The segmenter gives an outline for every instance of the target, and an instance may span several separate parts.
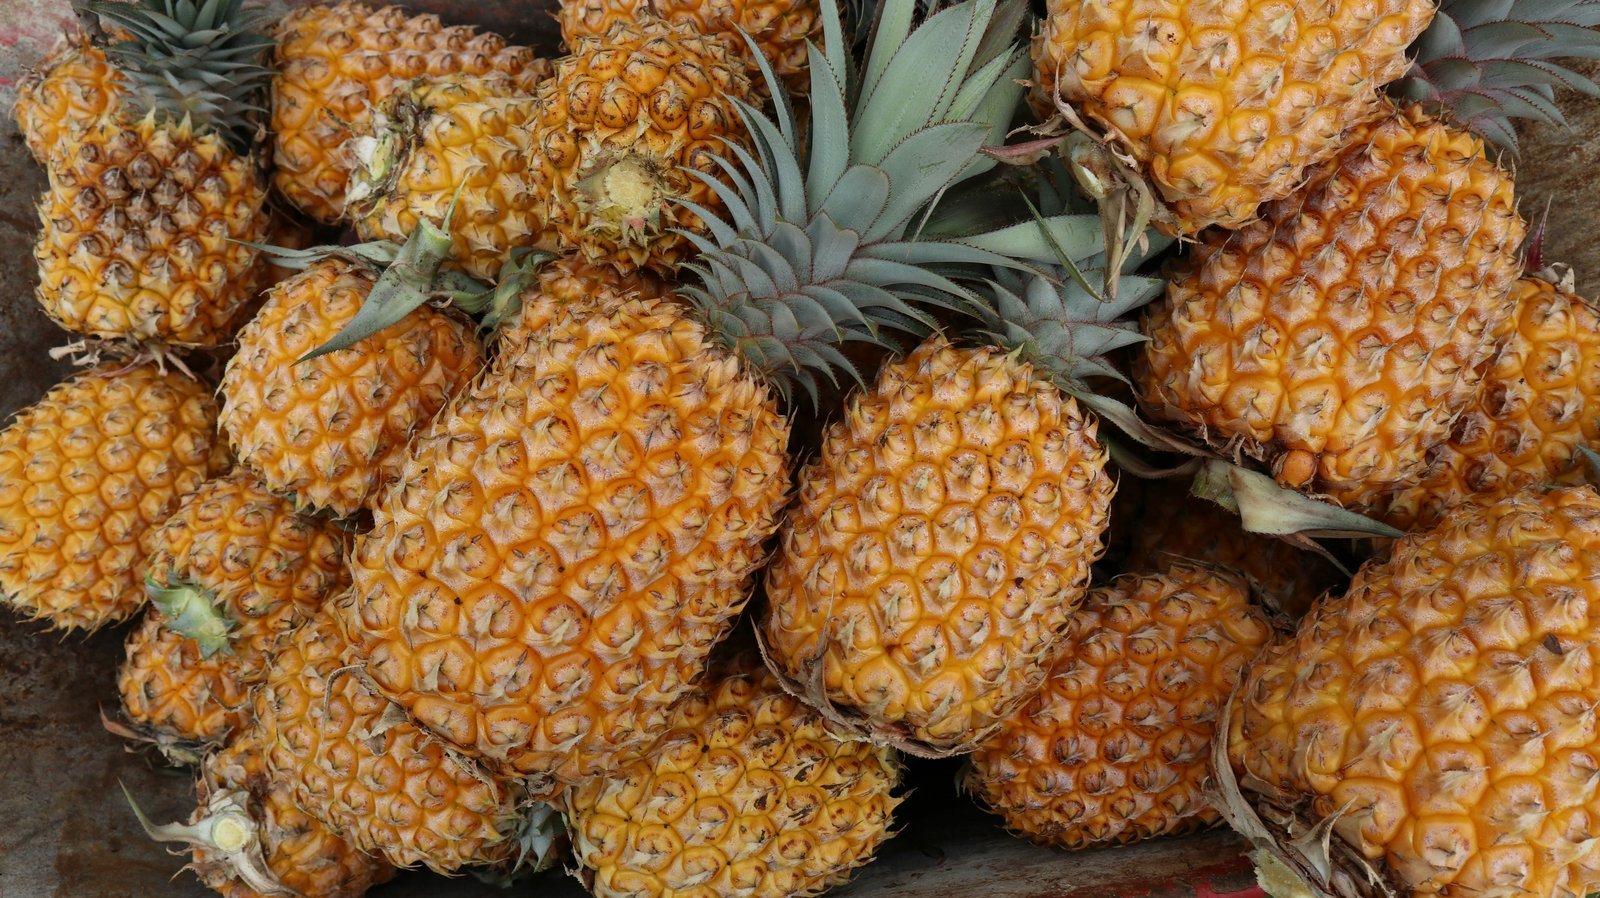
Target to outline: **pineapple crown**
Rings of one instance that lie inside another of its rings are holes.
[[[1415,44],[1415,61],[1408,75],[1390,88],[1398,98],[1443,106],[1462,125],[1514,153],[1518,149],[1513,117],[1565,126],[1567,121],[1555,101],[1555,88],[1561,86],[1600,97],[1600,84],[1554,60],[1600,57],[1600,3],[1595,0],[1443,0],[1433,22]]]
[[[226,136],[236,149],[245,150],[255,138],[263,93],[271,72],[261,61],[274,42],[261,29],[269,15],[263,7],[245,7],[245,0],[138,0],[134,2],[78,2],[80,10],[98,15],[122,29],[129,37],[107,46],[107,53],[136,87],[135,96],[144,109]]]
[[[1065,220],[1052,220],[1042,229],[1030,221],[974,233],[920,234],[944,195],[996,165],[978,150],[1002,138],[1019,105],[1027,60],[1018,36],[1027,13],[1020,0],[965,0],[917,20],[918,0],[887,0],[880,6],[862,68],[853,69],[836,5],[823,3],[824,47],[809,46],[811,121],[805,146],[779,81],[757,48],[756,57],[774,99],[775,116],[737,100],[756,153],[728,142],[733,159],[719,158],[721,177],[695,172],[727,206],[725,217],[683,200],[708,225],[709,236],[685,233],[701,253],[684,267],[699,279],[681,290],[718,340],[742,356],[788,398],[798,385],[816,402],[819,374],[837,383],[837,372],[863,380],[837,347],[852,340],[893,346],[886,329],[918,335],[934,328],[929,308],[969,306],[976,297],[961,281],[991,267],[1016,268],[1052,258],[1042,233],[1068,234],[1097,246],[1103,238]]]

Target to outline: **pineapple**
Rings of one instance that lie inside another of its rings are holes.
[[[269,776],[288,784],[296,804],[359,850],[379,854],[398,867],[422,864],[445,874],[465,867],[518,862],[535,842],[542,848],[537,860],[547,862],[549,809],[524,810],[522,788],[510,781],[493,778],[416,727],[402,710],[372,690],[330,612],[320,613],[292,632],[269,663],[264,683],[255,694],[255,710]]]
[[[618,21],[636,24],[650,17],[691,24],[699,34],[719,37],[746,60],[752,71],[760,64],[743,35],[750,36],[791,97],[803,97],[809,87],[807,44],[821,39],[822,21],[819,4],[836,0],[656,0],[566,0],[560,5],[559,20],[564,44],[575,51],[584,38],[603,38]]]
[[[611,267],[594,265],[575,257],[566,257],[553,260],[539,267],[536,272],[537,284],[530,287],[529,296],[541,297],[542,301],[560,304],[579,304],[604,295],[606,304],[626,302],[626,298],[646,300],[664,299],[672,295],[669,286],[644,270],[621,274]],[[539,313],[530,313],[532,317],[524,318],[520,304],[516,310],[505,310],[499,314],[494,331],[494,348],[497,353],[503,355],[516,352],[534,336],[541,322]]]
[[[272,100],[273,184],[296,207],[319,222],[332,223],[343,218],[353,160],[346,142],[372,133],[374,109],[412,79],[459,75],[505,75],[529,90],[548,73],[548,65],[527,48],[507,44],[501,37],[458,26],[444,27],[435,15],[408,16],[399,6],[373,6],[344,2],[329,6],[310,6],[291,11],[275,27],[278,42]]]
[[[42,165],[48,164],[52,157],[76,145],[82,132],[123,106],[131,89],[128,79],[112,62],[103,49],[81,34],[63,35],[57,47],[36,67],[26,72],[18,84],[14,110],[19,130],[34,158]]]
[[[1450,439],[1430,454],[1428,472],[1419,484],[1393,495],[1382,510],[1383,519],[1400,528],[1428,528],[1439,521],[1445,510],[1469,496],[1491,497],[1507,495],[1528,487],[1582,474],[1580,447],[1600,447],[1600,311],[1570,292],[1534,276],[1520,279],[1512,294],[1517,307],[1517,327],[1486,374],[1481,394],[1454,426]]]
[[[238,351],[230,361],[220,387],[223,403],[220,423],[241,462],[257,473],[270,489],[292,496],[298,506],[348,516],[375,504],[385,484],[398,474],[409,440],[479,368],[482,354],[469,322],[449,310],[426,308],[346,349],[297,363],[335,335],[356,313],[380,277],[376,266],[353,256],[335,256],[316,261],[300,273],[274,286],[257,316],[240,331]]]
[[[1469,501],[1450,511],[1433,529],[1413,532],[1395,544],[1390,559],[1364,567],[1344,597],[1319,603],[1292,638],[1271,646],[1248,668],[1222,728],[1229,736],[1215,758],[1226,816],[1257,845],[1256,859],[1266,888],[1276,895],[1359,896],[1583,896],[1600,888],[1600,850],[1591,823],[1600,812],[1600,783],[1594,763],[1600,688],[1592,658],[1600,638],[1600,497],[1589,487],[1526,491],[1490,501]]]
[[[745,603],[787,495],[789,421],[778,402],[798,389],[812,395],[842,359],[837,343],[881,341],[880,330],[915,326],[914,302],[933,294],[964,296],[962,288],[919,265],[999,259],[986,243],[1045,254],[1034,222],[957,240],[917,242],[906,235],[939,193],[992,167],[976,150],[1003,133],[1020,93],[1021,47],[1009,42],[1021,8],[967,0],[912,31],[913,0],[891,0],[860,94],[874,97],[847,114],[843,43],[832,38],[811,71],[814,115],[805,146],[796,141],[795,123],[779,89],[779,122],[742,106],[760,138],[733,187],[718,182],[732,220],[715,220],[679,302],[608,290],[578,299],[524,292],[518,327],[527,337],[500,352],[485,376],[462,392],[419,440],[353,554],[354,602],[342,608],[344,625],[376,686],[442,739],[546,794],[642,758]],[[753,195],[755,182],[774,184],[784,210]],[[933,59],[961,91],[928,85]],[[952,64],[937,35],[965,38]],[[883,189],[876,204],[855,202],[868,189]],[[824,8],[830,34],[839,35],[837,15]]]
[[[42,228],[34,252],[40,279],[36,295],[47,314],[65,329],[97,338],[211,347],[228,338],[257,286],[257,251],[245,242],[260,242],[268,232],[265,180],[252,153],[252,110],[268,72],[254,62],[270,43],[252,29],[261,16],[235,0],[201,7],[183,0],[141,0],[137,3],[97,3],[91,8],[126,29],[132,37],[107,51],[127,80],[128,91],[100,118],[62,127],[60,151],[48,167],[50,186],[38,205]]]
[[[1141,481],[1125,476],[1119,484],[1108,535],[1108,554],[1117,572],[1158,573],[1178,563],[1196,563],[1224,568],[1243,576],[1263,604],[1298,620],[1318,597],[1346,579],[1332,562],[1280,540],[1244,530],[1239,517],[1213,502],[1195,497],[1180,480]]]
[[[106,362],[53,388],[37,404],[23,410],[0,434],[0,593],[18,612],[62,630],[92,629],[130,617],[144,604],[143,565],[156,546],[155,531],[183,498],[225,467],[225,449],[214,433],[216,409],[206,387],[178,373],[162,371],[155,363]]]
[[[199,804],[189,824],[154,825],[134,806],[146,833],[158,840],[188,842],[193,847],[190,867],[202,882],[226,898],[259,898],[277,895],[293,895],[302,898],[360,898],[372,887],[393,878],[394,867],[355,848],[297,807],[287,784],[267,776],[258,732],[247,729],[206,759],[195,787]]]
[[[690,25],[645,16],[637,22],[617,21],[604,36],[579,40],[538,93],[532,177],[534,194],[547,199],[544,222],[563,245],[576,248],[588,261],[627,271],[643,267],[665,274],[690,257],[695,247],[684,231],[702,233],[707,229],[696,208],[716,213],[723,207],[718,194],[700,177],[719,173],[715,158],[749,145],[736,102],[755,99],[747,65],[725,42],[700,34]]]
[[[714,664],[706,683],[676,706],[663,733],[658,759],[634,763],[562,794],[562,801],[571,825],[579,876],[595,898],[659,895],[712,898],[776,898],[811,895],[845,880],[851,869],[867,862],[890,833],[899,770],[892,749],[836,740],[816,713],[786,692],[752,654]]]
[[[1416,483],[1425,472],[1427,452],[1446,438],[1453,420],[1472,402],[1496,345],[1511,330],[1523,223],[1516,213],[1511,178],[1489,159],[1480,140],[1410,106],[1363,128],[1350,148],[1321,167],[1301,193],[1263,207],[1261,219],[1237,231],[1206,234],[1185,260],[1162,301],[1147,309],[1142,327],[1149,339],[1133,370],[1142,405],[1155,416],[1190,428],[1218,446],[1262,460],[1281,485],[1330,497],[1342,506],[1369,511],[1388,493]]]
[[[1206,780],[1216,722],[1245,666],[1272,634],[1264,611],[1251,604],[1248,586],[1239,576],[1206,566],[1175,562],[1160,573],[1125,575],[1094,591],[1071,621],[1066,652],[1050,673],[1045,688],[972,755],[963,780],[965,788],[985,807],[1002,817],[1009,831],[1044,845],[1078,849],[1186,832],[1216,823],[1220,815],[1207,803]]]
[[[478,278],[493,278],[518,249],[551,245],[543,221],[544,198],[537,193],[530,168],[533,145],[532,126],[539,116],[540,104],[511,80],[503,78],[459,77],[418,80],[381,107],[375,119],[375,136],[357,141],[357,161],[348,195],[347,213],[364,239],[404,240],[424,217],[436,225],[451,215],[452,257],[463,270]]]
[[[1261,205],[1295,193],[1311,169],[1357,139],[1351,130],[1382,115],[1378,90],[1408,72],[1407,47],[1434,18],[1436,0],[1314,0],[1294,3],[1209,0],[1046,0],[1046,14],[1033,46],[1035,110],[1046,116],[1067,102],[1089,119],[1098,137],[1129,158],[1171,215],[1158,220],[1169,233],[1193,234],[1213,225],[1236,229],[1254,220]]]
[[[155,737],[158,745],[220,742],[249,722],[248,689],[260,679],[276,639],[317,611],[324,599],[348,586],[345,534],[330,523],[296,514],[293,504],[268,492],[250,473],[237,471],[206,483],[189,496],[154,534],[145,578],[156,608],[128,641],[126,659],[118,674],[118,685],[127,719]]]

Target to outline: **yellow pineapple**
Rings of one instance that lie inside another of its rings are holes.
[[[134,806],[146,833],[157,840],[189,842],[193,859],[189,867],[204,884],[227,898],[259,898],[290,894],[304,898],[361,898],[369,888],[393,878],[395,868],[380,859],[360,851],[300,809],[286,783],[267,775],[259,732],[247,729],[205,760],[195,787],[199,804],[189,823],[155,826]]]
[[[684,201],[715,213],[723,207],[719,196],[704,182],[683,169],[714,175],[720,171],[713,158],[730,154],[726,141],[750,145],[734,101],[755,99],[747,65],[725,42],[699,34],[690,24],[645,17],[636,22],[617,21],[604,36],[581,39],[539,90],[534,134],[534,192],[548,201],[543,220],[563,245],[575,248],[589,261],[628,270],[644,267],[666,274],[693,255],[694,245],[676,229],[704,233],[706,225]]]
[[[1234,699],[1216,762],[1228,821],[1255,842],[1263,883],[1272,894],[1332,896],[1583,896],[1600,888],[1600,850],[1591,823],[1600,813],[1600,780],[1595,773],[1600,679],[1593,657],[1600,640],[1600,499],[1590,487],[1531,491],[1455,507],[1433,528],[1397,540],[1390,559],[1364,567],[1345,596],[1319,603],[1292,638],[1271,646],[1249,667]]]
[[[1429,455],[1428,471],[1420,483],[1389,498],[1380,517],[1398,527],[1412,529],[1433,526],[1447,509],[1470,496],[1485,498],[1507,495],[1527,487],[1585,474],[1578,448],[1600,446],[1600,313],[1585,300],[1546,281],[1531,277],[1520,280],[1511,295],[1517,306],[1517,326],[1485,376],[1479,396],[1453,426],[1450,438]]]
[[[125,104],[130,87],[127,79],[110,60],[103,49],[81,34],[64,35],[58,44],[40,64],[26,73],[18,84],[14,112],[20,132],[34,158],[42,165],[74,146],[82,132]]]
[[[1191,251],[1162,299],[1147,311],[1141,328],[1150,339],[1136,360],[1134,376],[1143,406],[1157,417],[1187,427],[1217,446],[1262,460],[1281,485],[1330,497],[1346,507],[1369,511],[1388,493],[1416,483],[1425,472],[1427,452],[1446,438],[1453,421],[1475,398],[1486,364],[1515,321],[1510,289],[1517,275],[1523,224],[1516,212],[1511,178],[1488,157],[1480,140],[1411,106],[1363,128],[1352,146],[1319,168],[1302,192],[1262,208],[1262,218],[1235,232],[1212,232]]]
[[[257,316],[238,334],[239,349],[228,365],[220,388],[223,404],[220,422],[241,463],[256,472],[270,489],[292,496],[300,506],[346,516],[375,504],[385,484],[396,476],[411,438],[479,368],[482,354],[469,322],[451,311],[425,308],[353,346],[302,362],[296,361],[329,341],[357,312],[379,278],[379,269],[365,261],[336,256],[312,263],[306,270],[274,286]]]
[[[1076,849],[1187,832],[1219,821],[1205,791],[1211,747],[1219,715],[1247,663],[1272,636],[1264,611],[1251,604],[1249,587],[1238,575],[1205,566],[1177,562],[1158,574],[1127,574],[1094,591],[1069,624],[1068,647],[1039,693],[972,755],[963,783],[982,805],[1001,816],[1010,832],[1043,844]]]
[[[435,15],[408,15],[400,6],[342,3],[296,8],[278,22],[274,32],[278,40],[272,102],[274,186],[299,209],[320,222],[331,223],[343,218],[348,184],[354,159],[346,142],[372,132],[374,111],[389,97],[412,80],[458,74],[507,76],[529,90],[548,73],[548,66],[528,48],[507,44],[502,37],[460,26],[445,27]]]
[[[776,898],[811,895],[844,881],[852,869],[867,862],[890,835],[899,770],[892,749],[838,741],[818,714],[787,693],[752,654],[714,664],[705,684],[678,704],[662,732],[658,759],[636,762],[564,793],[562,801],[571,826],[579,876],[596,898],[654,895],[706,898]]]
[[[156,607],[128,641],[126,659],[117,676],[126,717],[162,745],[219,742],[249,723],[248,690],[259,681],[277,638],[316,612],[324,600],[349,584],[345,563],[346,535],[332,524],[297,514],[292,503],[269,493],[251,473],[237,471],[198,487],[154,533],[145,581]]]
[[[146,557],[156,548],[155,531],[183,498],[225,467],[225,448],[215,433],[216,408],[206,387],[175,371],[163,371],[154,363],[106,362],[53,388],[38,403],[21,411],[0,434],[0,593],[15,610],[63,630],[92,629],[130,617],[146,602],[142,578]]]
[[[636,24],[650,17],[691,24],[699,34],[720,37],[755,70],[758,63],[744,37],[747,33],[792,96],[804,96],[809,88],[807,42],[821,43],[822,22],[818,5],[835,0],[567,0],[560,5],[559,20],[564,45],[575,51],[583,39],[605,37],[618,21]]]
[[[494,351],[503,355],[517,351],[534,335],[548,313],[548,309],[531,310],[526,318],[521,311],[523,303],[553,302],[559,304],[580,304],[603,296],[605,303],[619,302],[627,297],[648,300],[669,298],[672,292],[669,285],[646,271],[638,270],[623,275],[609,266],[595,265],[574,257],[553,259],[537,268],[536,280],[518,300],[517,310],[501,310],[496,316],[494,334]]]

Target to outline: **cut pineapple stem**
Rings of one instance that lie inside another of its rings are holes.
[[[157,841],[180,841],[220,853],[229,869],[248,886],[263,895],[293,897],[296,893],[282,885],[265,862],[258,826],[249,811],[247,794],[233,790],[222,790],[214,793],[203,809],[205,814],[197,822],[190,824],[171,823],[162,825],[154,824],[137,803],[126,786],[119,781],[124,796],[146,834]]]
[[[232,623],[215,604],[215,595],[197,585],[184,583],[168,587],[162,586],[146,577],[146,591],[152,602],[164,617],[163,626],[196,642],[200,648],[202,656],[208,658],[222,651],[231,651]]]

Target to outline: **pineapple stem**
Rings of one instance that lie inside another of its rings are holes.
[[[196,642],[199,646],[203,657],[211,657],[219,652],[231,650],[232,623],[217,607],[214,594],[195,584],[181,583],[165,588],[147,577],[146,591],[152,602],[163,615],[166,627]]]

